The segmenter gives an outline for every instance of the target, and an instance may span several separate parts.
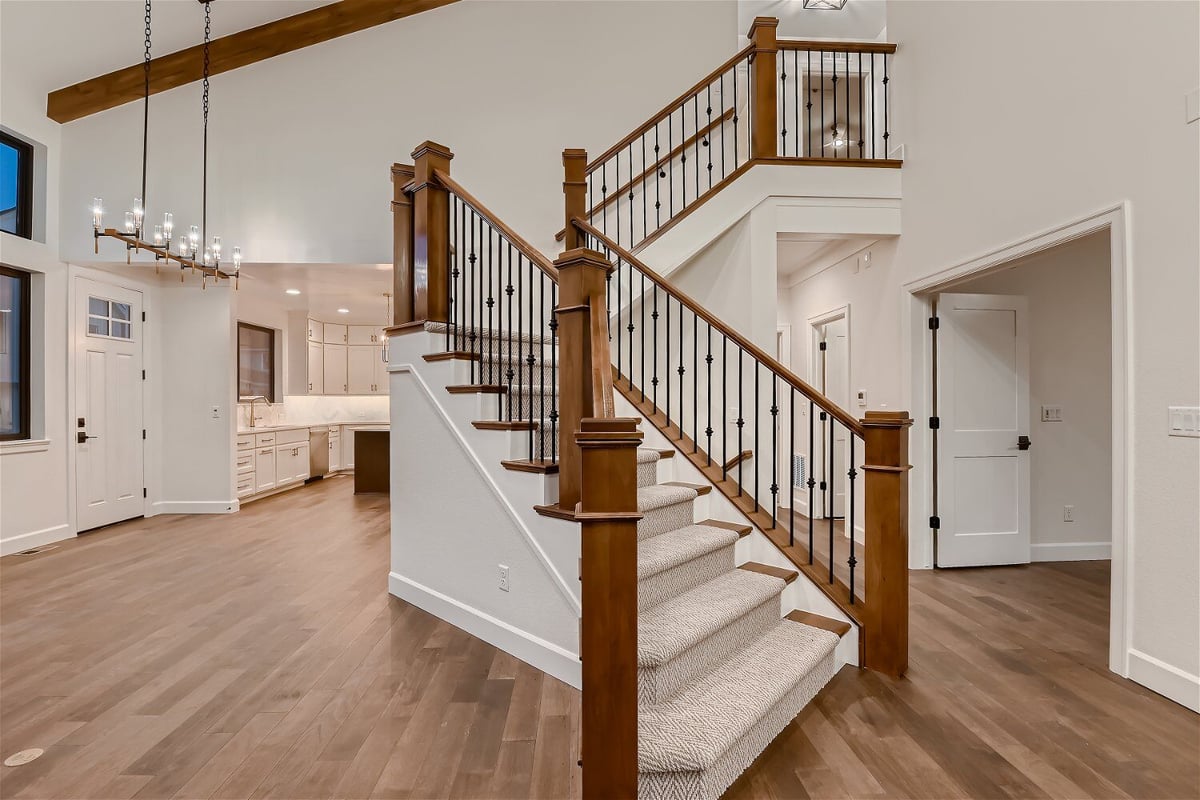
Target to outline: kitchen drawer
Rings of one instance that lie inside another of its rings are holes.
[[[245,473],[253,472],[255,468],[255,454],[253,450],[239,451],[235,460],[235,471],[239,476]]]
[[[238,435],[235,440],[235,449],[240,451],[243,450],[251,450],[255,447],[254,434],[245,434],[243,435]]]
[[[254,447],[262,447],[273,446],[276,442],[276,433],[263,433],[254,435]]]
[[[298,428],[300,429],[282,430],[275,432],[275,445],[307,443],[309,440],[309,430],[306,428]]]
[[[252,471],[247,473],[239,475],[236,486],[236,497],[241,498],[255,494],[255,473]]]

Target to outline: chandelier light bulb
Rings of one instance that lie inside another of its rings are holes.
[[[199,231],[198,226],[192,225],[189,229],[188,240],[189,238],[189,248],[194,253],[198,251],[199,243]]]
[[[134,215],[132,211],[125,211],[125,219],[124,226],[126,234],[131,234],[135,233],[135,226]]]
[[[94,230],[98,231],[102,230],[103,216],[104,209],[102,199],[98,197],[93,199],[92,212]]]
[[[233,268],[235,273],[239,271],[240,269],[242,259],[242,255],[240,246],[234,246],[232,250],[232,254]]]
[[[156,225],[154,229],[154,245],[161,247],[163,244],[163,227],[160,225]]]
[[[144,209],[142,203],[141,198],[135,197],[133,201],[133,207],[132,211],[135,229],[139,233],[141,232],[144,215]]]
[[[162,229],[166,243],[168,243],[172,240],[173,226],[173,215],[169,212],[165,212],[163,218]]]
[[[220,261],[221,249],[221,237],[218,235],[213,235],[211,243],[211,249],[214,259],[218,262]]]
[[[203,264],[206,266],[212,266],[212,252],[209,247],[205,247],[203,254]]]

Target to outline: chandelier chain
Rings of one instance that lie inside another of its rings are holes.
[[[146,184],[148,149],[148,110],[150,90],[152,17],[152,0],[146,0],[144,19],[144,60],[143,64],[144,80],[143,141],[141,192],[142,209],[146,209]]]
[[[206,251],[207,235],[207,159],[208,153],[207,142],[209,107],[210,45],[211,31],[211,4],[209,0],[205,0],[204,5],[205,18],[203,52],[203,98],[202,102],[203,120],[202,198],[201,245],[202,258]]]

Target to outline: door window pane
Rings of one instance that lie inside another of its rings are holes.
[[[116,320],[130,320],[130,304],[113,302],[111,304],[112,314],[111,312],[111,317]]]
[[[30,274],[0,266],[0,440],[22,439],[29,438],[30,404],[29,365],[30,328],[29,313],[30,289]]]
[[[101,298],[89,297],[89,314],[106,318],[109,314],[109,304],[107,300]]]
[[[89,297],[88,307],[89,311],[87,331],[88,335],[127,339],[132,339],[132,328],[130,322],[131,308],[130,304],[107,300],[103,298]]]
[[[90,335],[109,336],[109,322],[106,318],[89,317],[88,322],[88,332]]]

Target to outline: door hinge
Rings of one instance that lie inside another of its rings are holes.
[[[145,499],[148,495],[147,490],[144,486],[143,491],[143,496]]]
[[[929,419],[929,425],[930,429],[935,430],[939,429],[940,425],[940,418],[937,416],[931,416]]]
[[[141,372],[142,374],[142,380],[146,380],[146,370],[143,369]]]
[[[824,422],[827,418],[827,412],[823,411],[821,411],[819,416],[819,420]]]
[[[822,351],[826,351],[827,349],[827,342],[823,341],[822,340],[819,344],[819,350]]]
[[[142,311],[144,312],[141,312],[141,321],[145,322],[146,320],[146,312]]]
[[[938,330],[940,326],[939,318],[937,316],[929,317],[928,324],[928,328],[931,330]]]
[[[147,432],[145,428],[142,431],[142,436],[143,440],[146,440],[147,436]]]
[[[826,481],[822,480],[821,482],[820,480],[819,487],[820,491],[826,491],[827,487]]]
[[[929,524],[931,529],[940,529],[940,517],[935,515],[930,517]]]

